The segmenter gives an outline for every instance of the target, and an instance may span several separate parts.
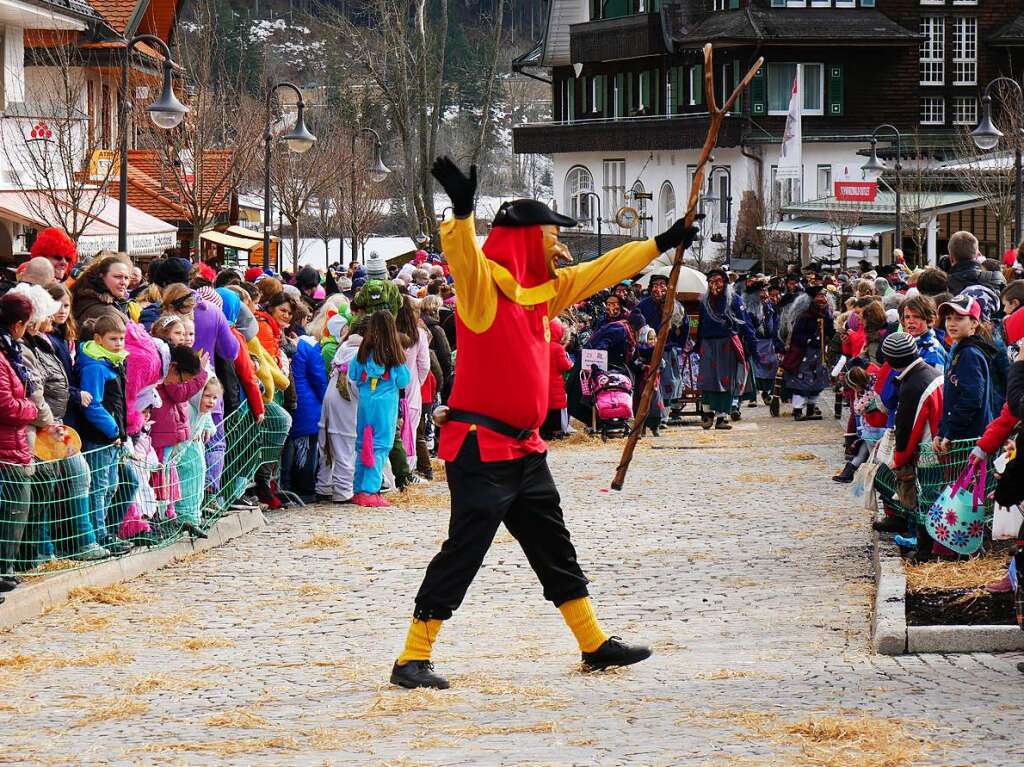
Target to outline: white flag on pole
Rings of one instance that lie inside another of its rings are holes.
[[[802,179],[802,136],[801,113],[802,99],[799,87],[799,71],[794,76],[788,113],[776,176],[777,179]]]

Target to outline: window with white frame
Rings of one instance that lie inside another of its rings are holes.
[[[773,209],[777,210],[794,202],[802,199],[800,180],[789,178],[779,179],[777,176],[778,167],[774,164],[771,168],[770,176],[771,180],[770,197]]]
[[[953,0],[953,5],[955,6],[959,5],[964,6],[978,6],[978,0]]]
[[[589,170],[582,166],[575,166],[567,173],[565,185],[565,205],[568,215],[580,222],[584,228],[590,228],[592,224],[592,217],[591,206],[594,199],[587,192],[593,191],[593,177]]]
[[[940,6],[945,5],[946,0],[920,0],[920,4],[924,6],[933,5],[931,6],[938,5]]]
[[[923,16],[920,21],[920,31],[924,38],[921,43],[920,52],[920,85],[942,85],[944,81],[944,40],[945,18],[936,16]]]
[[[703,103],[704,83],[703,66],[691,66],[689,69],[689,102],[690,106],[694,106]]]
[[[824,65],[813,63],[798,64],[794,63],[768,63],[767,71],[768,113],[776,115],[784,115],[788,113],[794,77],[798,77],[798,88],[803,95],[802,104],[802,115],[824,115]]]
[[[967,126],[975,126],[978,121],[978,102],[976,97],[954,97],[952,100],[952,121],[954,125]]]
[[[832,195],[832,169],[831,165],[818,165],[816,173],[816,184],[817,198],[822,198]]]
[[[608,212],[605,218],[614,218],[617,211],[625,204],[625,159],[603,160],[602,209]]]
[[[977,17],[958,17],[953,20],[952,42],[953,50],[953,85],[977,85],[977,65],[978,55],[977,36],[978,32]]]
[[[925,125],[943,125],[945,122],[945,100],[941,97],[922,97],[921,102],[920,124]]]
[[[636,232],[636,236],[642,239],[648,238],[648,220],[647,222],[648,210],[647,201],[644,196],[646,192],[642,181],[638,180],[633,185],[631,191],[631,203],[633,207],[637,209],[640,218]]]
[[[676,208],[676,198],[674,188],[670,181],[665,181],[662,186],[659,197],[659,229],[664,230],[669,228],[677,221]]]

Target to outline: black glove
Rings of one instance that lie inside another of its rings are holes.
[[[436,158],[432,168],[432,174],[445,191],[452,203],[453,211],[456,217],[465,218],[473,213],[475,196],[477,185],[477,165],[471,165],[469,176],[464,175],[449,157],[445,156]]]
[[[680,218],[667,230],[657,235],[654,239],[660,253],[664,253],[674,249],[682,243],[684,250],[689,249],[699,232],[699,228],[695,226],[686,227],[684,219]],[[695,223],[705,216],[701,214],[694,218]]]

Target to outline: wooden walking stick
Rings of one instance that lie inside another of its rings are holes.
[[[615,490],[621,490],[638,441],[651,406],[657,375],[667,341],[675,300],[674,294],[684,255],[684,249],[681,244],[676,250],[669,279],[670,293],[666,298],[662,311],[661,322],[650,364],[650,373],[647,378],[633,425],[625,445],[611,488]],[[763,57],[757,60],[723,106],[718,109],[714,89],[713,49],[711,44],[706,44],[703,49],[704,59],[705,92],[710,121],[709,128],[693,178],[685,220],[687,226],[691,226],[694,220],[706,166],[716,145],[721,127],[728,112],[763,64]]]

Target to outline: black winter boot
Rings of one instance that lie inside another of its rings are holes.
[[[424,688],[443,689],[449,689],[448,680],[438,674],[434,673],[433,664],[429,661],[410,661],[404,664],[394,664],[390,679],[392,684],[408,689]]]
[[[803,408],[796,408],[796,406],[793,410],[793,417],[794,421],[803,421],[808,420],[804,413]]]

